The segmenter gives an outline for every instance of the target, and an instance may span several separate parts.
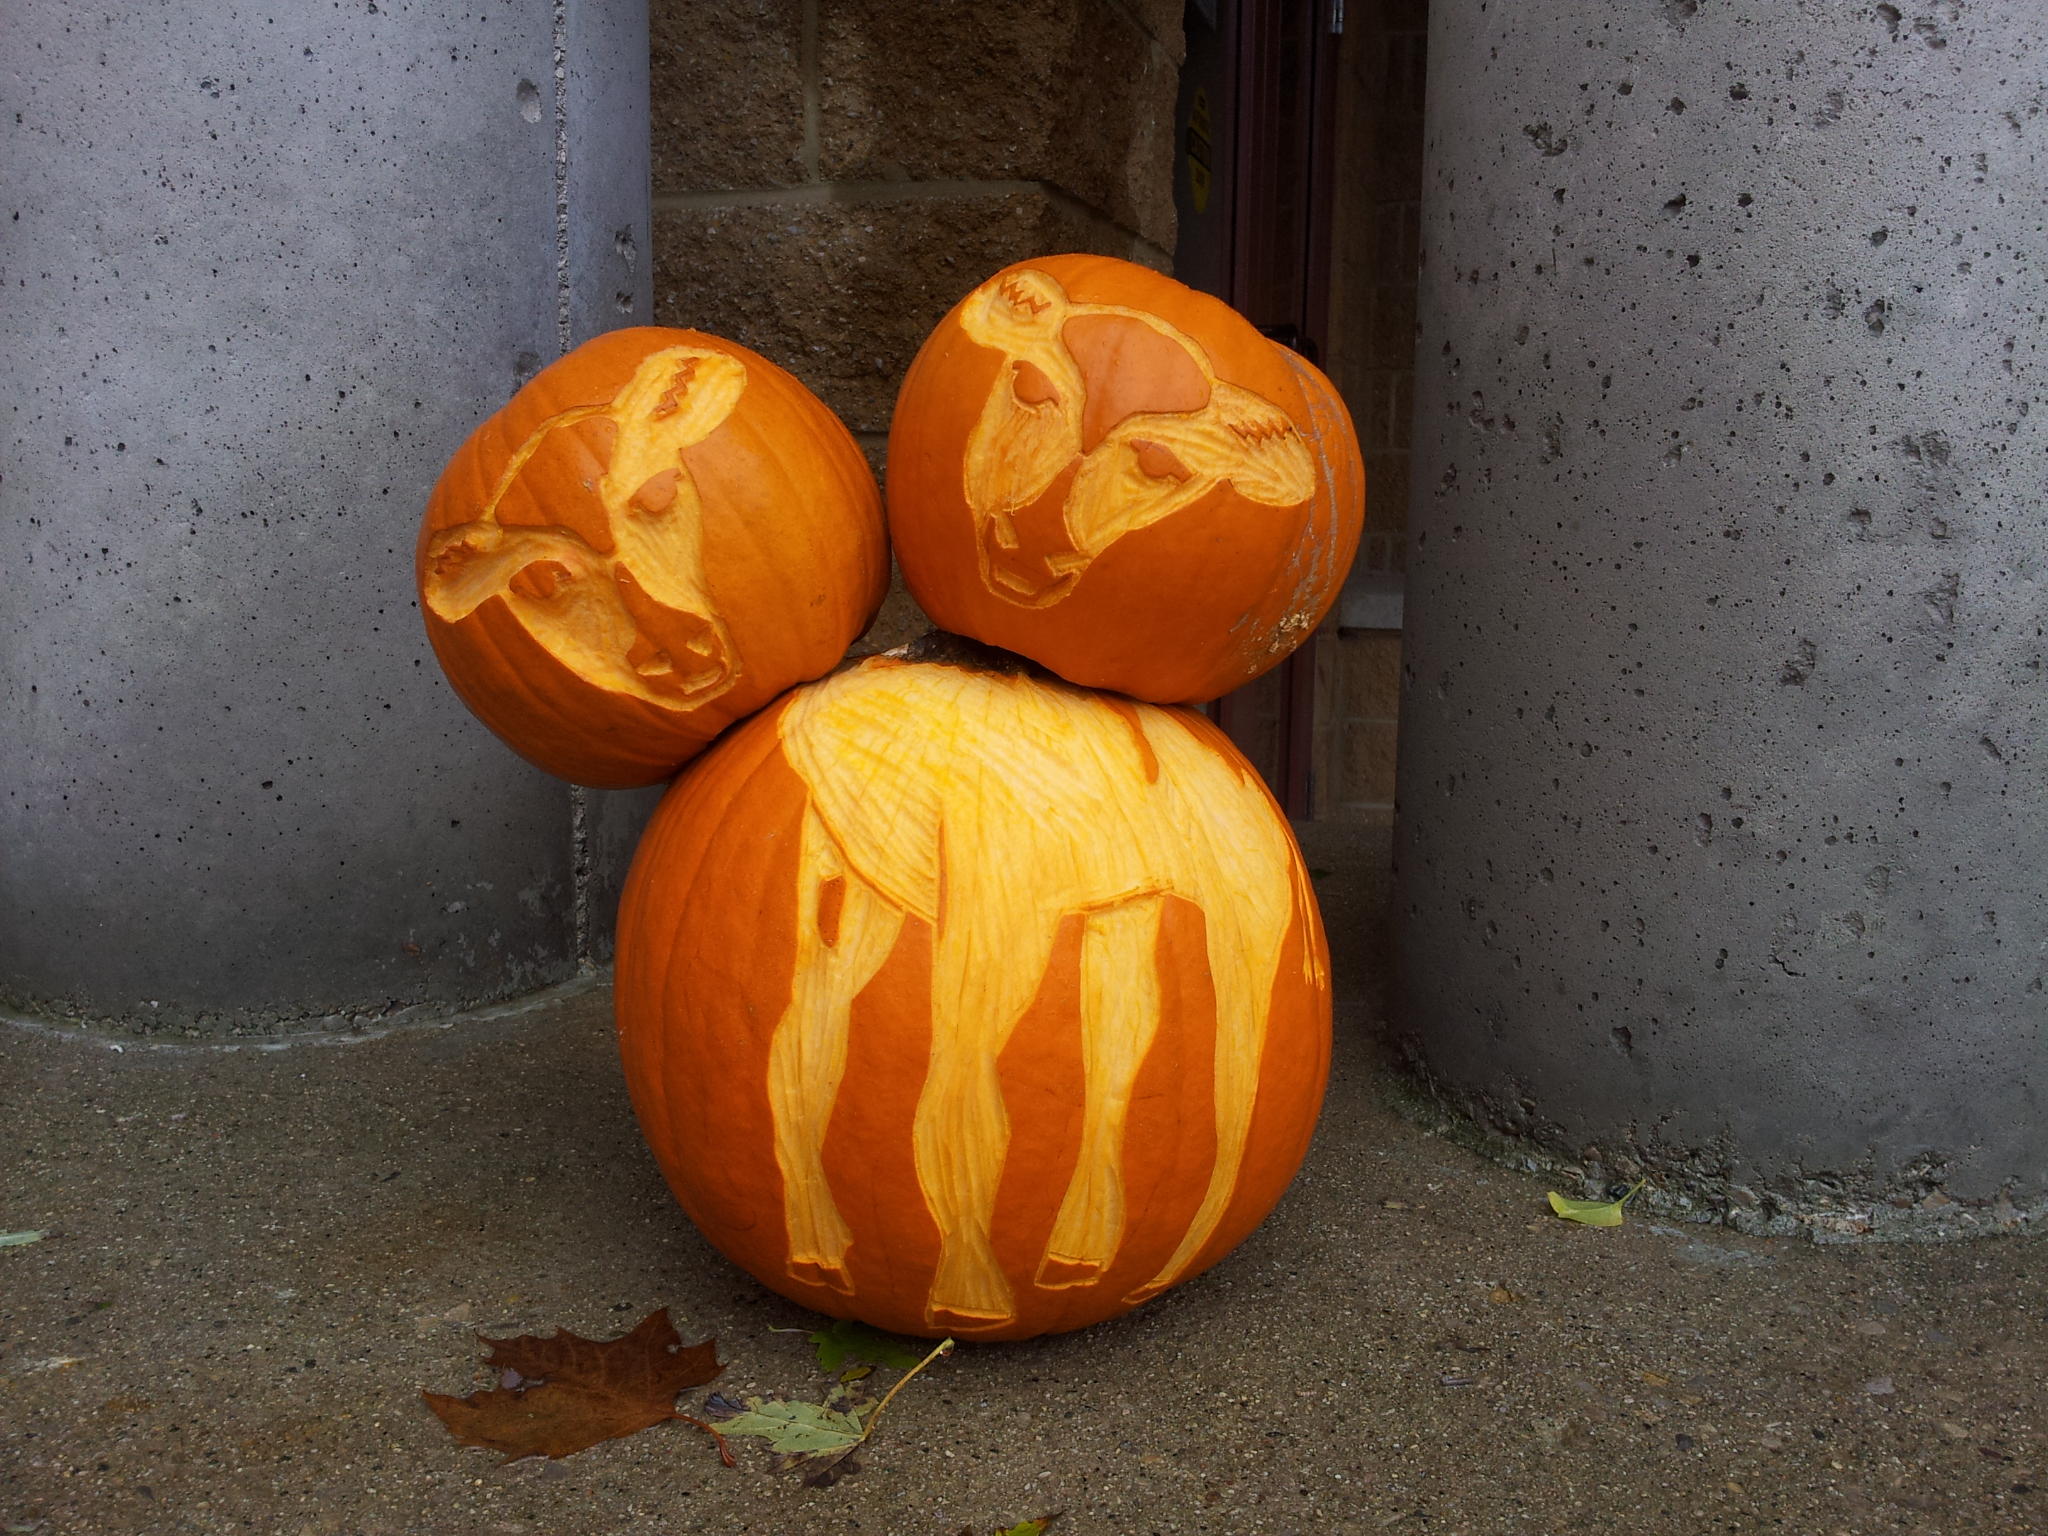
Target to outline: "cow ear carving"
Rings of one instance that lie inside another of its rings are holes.
[[[486,726],[538,766],[578,783],[619,788],[667,779],[723,729],[797,683],[827,672],[871,619],[886,589],[888,558],[878,493],[861,451],[837,419],[792,376],[746,348],[700,332],[648,327],[602,335],[544,369],[457,450],[430,497],[417,545],[416,574],[429,641],[456,692]]]

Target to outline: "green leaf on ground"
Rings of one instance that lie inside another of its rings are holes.
[[[40,1240],[48,1234],[42,1230],[27,1230],[20,1231],[0,1233],[0,1247],[8,1247],[23,1246]]]
[[[787,1455],[815,1455],[848,1449],[863,1439],[866,1430],[858,1413],[835,1410],[815,1403],[747,1397],[744,1411],[718,1420],[718,1431],[727,1436],[750,1436],[767,1440],[770,1450]]]
[[[1619,1198],[1609,1201],[1593,1201],[1567,1198],[1554,1191],[1548,1192],[1548,1201],[1554,1213],[1565,1220],[1596,1227],[1617,1227],[1623,1224],[1623,1207],[1646,1183],[1647,1179],[1640,1179]]]
[[[1042,1517],[1023,1521],[1014,1526],[997,1533],[997,1536],[1041,1536],[1044,1531],[1060,1518],[1059,1511]]]
[[[860,1322],[842,1319],[823,1330],[811,1332],[807,1340],[815,1347],[818,1365],[826,1372],[838,1372],[849,1356],[889,1368],[906,1370],[917,1365],[925,1353]]]

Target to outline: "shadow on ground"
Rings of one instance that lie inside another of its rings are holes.
[[[1385,832],[1315,830],[1307,842],[1338,943],[1339,1046],[1332,1090],[1307,1167],[1276,1215],[1222,1265],[1127,1318],[1074,1336],[961,1350],[910,1385],[848,1481],[813,1491],[742,1444],[738,1470],[722,1468],[704,1437],[672,1424],[556,1462],[511,1464],[451,1442],[417,1395],[485,1386],[474,1331],[615,1334],[666,1305],[687,1339],[718,1335],[728,1391],[817,1395],[823,1385],[800,1332],[815,1320],[733,1270],[688,1228],[639,1142],[616,1070],[605,989],[594,982],[522,1009],[350,1044],[164,1045],[6,1026],[0,1077],[0,1229],[48,1229],[42,1242],[0,1250],[0,1532],[79,1536],[257,1531],[292,1536],[641,1533],[986,1533],[1060,1509],[1055,1535],[1412,1533],[2033,1532],[2047,1531],[2048,1292],[2039,1240],[1824,1248],[1633,1219],[1618,1231],[1575,1228],[1548,1215],[1542,1183],[1482,1161],[1395,1114],[1375,1045],[1370,935],[1384,906]]]

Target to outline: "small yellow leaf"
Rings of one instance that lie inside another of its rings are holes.
[[[1566,1198],[1555,1191],[1548,1192],[1548,1201],[1554,1213],[1565,1220],[1596,1227],[1617,1227],[1623,1224],[1623,1209],[1627,1202],[1648,1181],[1639,1179],[1621,1198],[1610,1201],[1592,1201]]]
[[[1490,1300],[1492,1304],[1505,1305],[1518,1303],[1525,1299],[1521,1294],[1504,1285],[1495,1285],[1490,1294]]]
[[[1653,1371],[1645,1370],[1640,1372],[1640,1377],[1643,1382],[1652,1386],[1667,1386],[1671,1384],[1671,1379]]]

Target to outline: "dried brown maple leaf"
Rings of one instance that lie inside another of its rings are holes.
[[[630,1334],[608,1341],[593,1341],[560,1329],[551,1337],[524,1335],[510,1339],[477,1338],[488,1347],[487,1364],[500,1375],[500,1386],[463,1398],[423,1391],[427,1404],[460,1442],[504,1453],[507,1463],[531,1456],[564,1457],[611,1438],[622,1437],[664,1421],[680,1419],[714,1434],[722,1457],[731,1463],[722,1436],[702,1421],[674,1409],[677,1393],[713,1380],[722,1370],[712,1338],[685,1348],[663,1308],[649,1315]]]

